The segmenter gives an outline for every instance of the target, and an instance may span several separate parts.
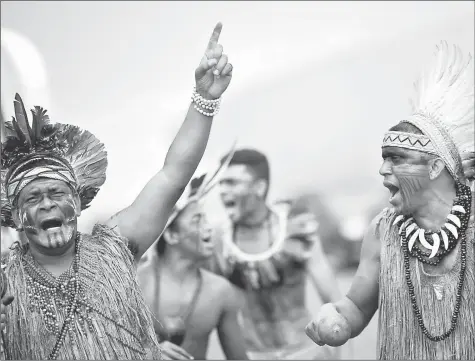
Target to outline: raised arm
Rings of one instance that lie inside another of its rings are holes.
[[[108,226],[113,227],[132,244],[137,261],[160,235],[175,204],[180,197],[195,171],[204,153],[209,136],[215,107],[212,102],[205,101],[219,99],[229,85],[232,75],[232,66],[223,52],[223,48],[218,42],[222,27],[221,23],[218,23],[213,32],[201,62],[195,72],[196,88],[197,95],[190,106],[184,121],[168,151],[163,168],[149,181],[132,204],[115,215],[107,222]]]
[[[316,343],[320,345],[327,344],[331,346],[339,346],[343,344],[350,338],[358,336],[368,324],[378,308],[379,284],[380,256],[380,248],[379,221],[381,216],[377,216],[372,222],[367,230],[363,241],[361,253],[360,263],[347,296],[334,303],[328,303],[322,306],[315,320],[311,321],[306,328],[307,335]]]

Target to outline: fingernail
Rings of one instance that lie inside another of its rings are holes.
[[[215,69],[213,72],[214,75],[219,76],[220,73],[219,70]]]

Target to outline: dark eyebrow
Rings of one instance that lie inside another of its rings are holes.
[[[67,186],[66,186],[55,184],[56,185],[52,185],[48,187],[48,190],[51,191],[65,191],[67,188]]]
[[[393,149],[383,148],[382,151],[382,156],[383,158],[387,157],[398,156],[403,156],[404,154],[404,152],[397,149]]]
[[[36,195],[40,193],[40,190],[37,188],[32,188],[34,189],[30,189],[26,194],[26,196]]]

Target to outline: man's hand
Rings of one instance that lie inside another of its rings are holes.
[[[174,360],[193,359],[195,358],[187,352],[182,348],[168,341],[165,341],[161,343],[160,344],[162,351],[162,355],[164,359]]]
[[[318,239],[317,231],[319,225],[314,214],[308,213],[303,213],[298,215],[290,217],[287,222],[286,233],[286,239],[284,246],[283,253],[300,262],[304,262],[313,257],[313,248]]]
[[[301,214],[289,217],[287,225],[287,238],[298,237],[310,237],[316,234],[319,226],[317,219],[315,215],[311,213],[301,213]]]
[[[315,320],[310,322],[305,329],[307,336],[313,340],[319,346],[327,345],[335,347],[340,346],[347,342],[351,336],[351,328],[347,320],[338,312],[333,304],[329,303],[322,306]]]
[[[202,97],[209,99],[217,99],[222,95],[229,85],[231,80],[233,67],[228,61],[228,56],[223,53],[223,46],[217,43],[222,29],[222,24],[218,23],[213,31],[204,55],[198,67],[195,72],[196,90]]]

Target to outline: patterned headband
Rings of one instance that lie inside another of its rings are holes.
[[[390,131],[385,133],[383,140],[382,148],[389,147],[397,147],[415,150],[440,157],[444,162],[448,170],[454,179],[458,180],[463,177],[462,162],[456,146],[449,134],[444,128],[442,124],[437,120],[420,113],[416,113],[400,123],[408,123],[416,127],[422,131],[423,135],[396,131]]]
[[[39,178],[46,178],[64,181],[74,189],[77,189],[77,180],[73,171],[66,161],[53,156],[35,154],[29,158],[25,159],[13,169],[6,177],[6,195],[10,204],[13,205],[21,191],[30,183]]]

